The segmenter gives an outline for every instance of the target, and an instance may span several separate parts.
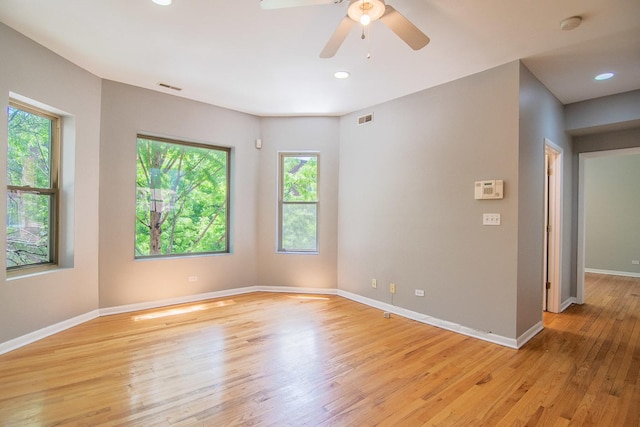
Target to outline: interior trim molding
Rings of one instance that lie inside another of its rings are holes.
[[[334,288],[294,288],[286,286],[256,286],[256,292],[278,292],[287,293],[310,294],[333,295],[338,295],[338,290]]]
[[[94,310],[89,312],[37,330],[2,343],[0,343],[0,355],[4,354],[40,340],[47,337],[94,319],[101,316],[99,310]]]
[[[640,273],[633,272],[615,271],[610,270],[598,269],[585,268],[584,271],[586,273],[593,273],[597,274],[610,275],[628,277],[640,278]]]
[[[327,288],[299,288],[283,286],[253,286],[205,293],[160,300],[129,304],[98,309],[46,327],[5,342],[0,343],[0,355],[4,354],[70,328],[99,317],[117,314],[164,307],[173,305],[226,297],[256,292],[274,292],[304,294],[317,294],[336,295],[338,290]]]
[[[542,319],[523,334],[516,339],[517,350],[523,346],[536,335],[544,329]]]
[[[250,287],[246,287],[191,295],[180,297],[145,302],[109,307],[100,309],[100,316],[105,316],[142,310],[153,309],[167,306],[201,301],[210,299],[221,298],[249,293],[259,291],[259,286],[254,286]]]
[[[543,329],[542,321],[535,325],[517,339],[510,338],[495,334],[489,331],[482,331],[406,309],[349,292],[333,288],[299,288],[284,286],[251,286],[160,300],[123,305],[98,309],[46,327],[0,344],[0,355],[6,353],[37,341],[41,339],[99,317],[163,307],[173,305],[227,297],[255,292],[337,295],[359,303],[423,323],[443,329],[514,349],[519,349],[534,336]],[[573,302],[569,300],[568,306]]]
[[[348,299],[391,313],[423,323],[453,332],[461,334],[496,344],[511,348],[518,349],[528,341],[536,334],[542,330],[542,321],[517,339],[508,338],[488,331],[482,331],[413,311],[342,290],[338,290],[337,294]]]
[[[560,312],[564,312],[567,308],[573,304],[578,304],[577,299],[576,297],[571,297],[569,298],[563,302],[560,308]]]
[[[318,288],[301,288],[282,286],[253,286],[247,287],[218,291],[168,299],[138,303],[100,309],[100,315],[103,316],[157,308],[173,305],[195,302],[244,294],[255,292],[273,292],[305,294],[319,294],[336,295],[336,289]]]

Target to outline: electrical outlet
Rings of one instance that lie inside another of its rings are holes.
[[[632,260],[632,264],[635,265],[640,265],[640,260]]]
[[[390,293],[395,294],[396,292],[396,287],[395,283],[391,283],[390,286]]]
[[[188,276],[188,281],[191,282],[196,282],[198,280],[198,276],[192,275],[194,276]]]
[[[372,279],[371,284],[372,288],[377,288],[377,281],[376,279]]]
[[[425,291],[421,289],[416,289],[415,292],[415,296],[422,297],[426,296],[425,295]]]

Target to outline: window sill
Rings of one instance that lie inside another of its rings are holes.
[[[54,272],[65,269],[65,268],[60,266],[56,264],[49,264],[33,267],[26,267],[18,269],[6,271],[6,280],[9,281],[37,276]]]
[[[187,258],[215,257],[232,255],[233,254],[230,250],[229,252],[214,252],[204,253],[182,254],[174,254],[158,255],[142,256],[134,257],[134,262],[143,261],[150,261],[167,260]]]
[[[275,252],[278,254],[289,255],[320,255],[319,251],[287,251],[279,250]]]

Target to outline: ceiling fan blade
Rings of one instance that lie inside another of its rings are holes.
[[[338,27],[329,40],[324,48],[320,54],[320,58],[330,58],[334,56],[342,44],[349,33],[351,29],[355,23],[349,16],[345,16],[340,23]]]
[[[294,7],[306,6],[317,5],[332,4],[336,1],[332,0],[260,0],[260,4],[263,9],[276,9]]]
[[[408,45],[414,50],[418,50],[427,45],[430,41],[430,39],[412,23],[396,10],[392,6],[386,5],[385,12],[380,19],[387,26]]]

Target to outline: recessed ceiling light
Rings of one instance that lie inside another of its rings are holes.
[[[614,73],[610,72],[605,72],[607,73],[603,73],[596,76],[595,77],[594,79],[599,81],[604,80],[606,80],[612,78],[614,75]]]
[[[350,73],[346,71],[338,71],[334,73],[334,77],[338,79],[345,79],[349,77],[350,75]]]
[[[152,0],[154,3],[159,5],[166,6],[171,4],[172,2],[172,0]]]

